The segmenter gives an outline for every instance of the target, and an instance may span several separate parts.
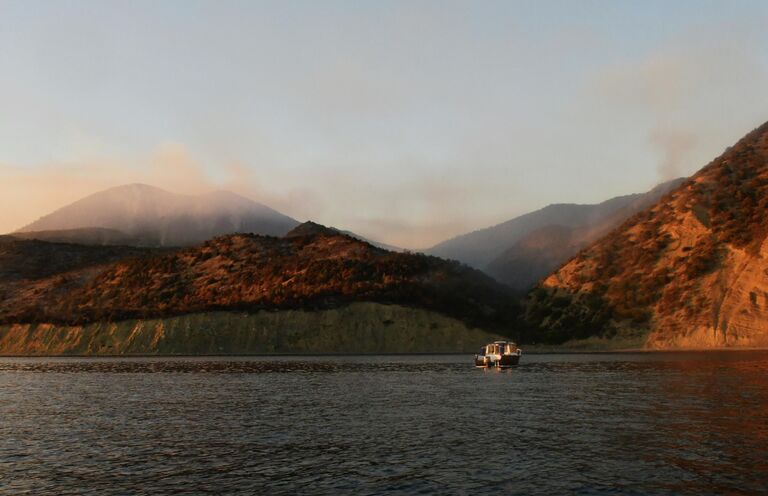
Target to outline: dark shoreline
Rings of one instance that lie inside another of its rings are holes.
[[[248,358],[261,357],[265,358],[284,357],[337,357],[374,356],[471,356],[473,353],[451,352],[438,352],[434,353],[268,353],[246,354],[161,354],[88,355],[0,355],[0,359],[13,358],[84,358],[103,359],[156,358],[160,359],[169,358]],[[524,355],[631,355],[664,354],[716,353],[727,352],[766,352],[768,348],[715,348],[713,349],[646,350],[610,350],[578,351],[538,351],[524,352]]]

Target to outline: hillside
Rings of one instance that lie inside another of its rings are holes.
[[[519,310],[510,291],[483,274],[460,264],[424,255],[390,252],[323,226],[307,222],[282,238],[245,234],[221,236],[196,247],[164,251],[119,247],[82,246],[5,238],[0,239],[0,253],[6,245],[10,256],[0,256],[0,274],[13,274],[0,280],[0,324],[25,325],[42,323],[61,327],[75,326],[83,333],[86,326],[98,323],[117,323],[131,320],[162,319],[224,311],[254,313],[298,310],[311,313],[346,307],[357,301],[399,306],[449,318],[468,329],[479,328],[494,332],[511,333]],[[39,261],[52,256],[61,260],[41,267]]]
[[[767,123],[749,134],[648,210],[641,212],[580,253],[544,281],[531,295],[527,310],[527,319],[539,329],[534,335],[541,340],[555,341],[599,335],[610,336],[627,332],[644,333],[649,348],[706,348],[728,346],[768,346],[768,250],[765,214],[768,203],[768,127]]]
[[[520,216],[500,224],[459,236],[443,242],[425,251],[429,254],[443,258],[458,260],[471,266],[485,271],[501,280],[524,290],[541,278],[549,272],[538,272],[533,276],[524,278],[525,283],[518,283],[515,266],[521,249],[532,242],[525,240],[526,236],[531,235],[538,239],[537,244],[541,244],[542,238],[552,226],[573,229],[574,248],[567,252],[572,255],[596,236],[614,227],[631,215],[657,201],[664,193],[678,184],[682,179],[677,179],[658,186],[646,193],[616,197],[597,204],[554,204]],[[558,258],[556,253],[546,253],[544,257],[558,260],[554,267],[543,261],[533,260],[532,264],[554,268],[569,257]],[[552,242],[541,248],[545,250],[557,244],[557,237]],[[516,243],[521,243],[521,248],[516,247]]]
[[[180,195],[140,183],[112,188],[96,193],[55,211],[20,229],[17,234],[24,237],[56,242],[65,241],[87,244],[127,244],[143,246],[184,246],[196,244],[216,236],[238,232],[249,232],[267,235],[283,235],[299,223],[295,220],[268,207],[231,192],[219,191],[201,195]]]

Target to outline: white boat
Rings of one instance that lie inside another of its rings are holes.
[[[507,368],[518,364],[523,351],[517,347],[516,343],[507,341],[496,341],[486,345],[475,356],[475,366],[485,368],[497,367],[500,368]]]

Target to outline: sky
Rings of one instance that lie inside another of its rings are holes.
[[[768,116],[768,2],[739,0],[547,1],[222,0],[108,1],[0,0],[0,232],[9,232],[90,193],[126,183],[145,182],[182,194],[231,189],[302,221],[309,219],[402,247],[419,249],[465,232],[492,225],[554,202],[594,203],[619,195],[645,191],[663,180],[694,173]]]

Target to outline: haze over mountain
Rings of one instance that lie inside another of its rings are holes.
[[[753,131],[679,187],[664,197],[651,208],[636,215],[575,257],[548,278],[532,293],[528,306],[528,319],[539,327],[539,339],[561,340],[599,335],[607,337],[627,335],[639,337],[651,348],[706,348],[726,346],[768,346],[768,224],[765,216],[768,211],[768,127],[767,123]]]
[[[527,289],[589,243],[605,233],[633,214],[651,205],[665,193],[681,183],[683,179],[676,179],[664,183],[645,193],[621,196],[596,204],[554,204],[494,226],[472,232],[443,242],[429,249],[427,253],[444,258],[457,260],[484,271],[517,289]]]
[[[267,235],[281,236],[300,223],[295,220],[262,204],[228,191],[218,191],[201,195],[183,195],[171,193],[159,188],[143,184],[133,184],[117,187],[96,193],[57,210],[22,228],[17,232],[21,237],[55,241],[84,242],[90,244],[134,244],[152,246],[183,246],[199,243],[219,235],[237,232],[248,232]]]

